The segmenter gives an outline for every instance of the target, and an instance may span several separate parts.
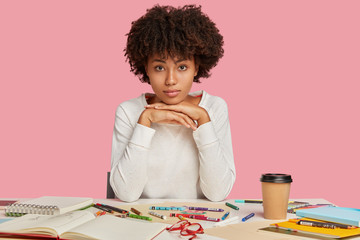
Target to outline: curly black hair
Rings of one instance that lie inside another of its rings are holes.
[[[219,32],[215,24],[208,16],[201,12],[201,6],[187,5],[177,8],[170,6],[162,6],[156,5],[147,11],[147,13],[132,23],[130,31],[127,35],[128,36],[126,48],[124,49],[125,55],[131,67],[131,72],[138,76],[142,82],[150,83],[145,68],[148,56],[155,54],[159,54],[162,58],[168,54],[172,57],[176,57],[188,59],[194,57],[196,63],[199,67],[198,73],[194,78],[194,82],[200,82],[198,78],[208,78],[210,75],[210,70],[217,65],[218,61],[224,55],[223,44],[223,37]]]

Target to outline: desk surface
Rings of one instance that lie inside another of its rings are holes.
[[[240,239],[263,240],[283,240],[314,239],[312,238],[308,238],[295,236],[284,234],[259,231],[260,228],[268,227],[272,223],[281,221],[277,220],[267,220],[263,218],[263,210],[261,204],[235,204],[241,208],[237,211],[235,210],[231,210],[231,216],[239,216],[240,219],[252,212],[256,213],[254,217],[245,222],[237,221],[235,225],[228,225],[225,227],[215,227],[212,225],[207,225],[204,222],[205,234],[203,235],[198,235],[198,239],[216,240],[223,239]],[[209,201],[204,199],[141,199],[135,202],[128,203],[115,199],[94,199],[94,202],[99,202],[115,206],[128,205],[149,204],[157,204],[167,202],[174,202],[209,203]],[[156,240],[179,239],[179,235],[165,231],[155,238]],[[290,199],[292,200],[308,202],[312,204],[328,204],[329,202],[323,199]],[[226,202],[234,203],[234,199],[229,199],[221,202],[216,202],[218,205]],[[230,236],[227,232],[231,227],[232,232],[236,231],[236,236]],[[4,210],[0,210],[0,218],[5,218]],[[295,218],[296,214],[288,214],[287,218]],[[360,240],[360,236],[356,238],[351,238],[354,240]]]

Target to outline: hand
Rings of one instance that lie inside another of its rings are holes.
[[[151,123],[170,123],[183,125],[188,128],[192,128],[194,131],[198,128],[197,127],[193,120],[188,116],[187,115],[182,113],[169,110],[160,110],[153,108],[146,108],[142,113],[139,118],[138,123],[148,127],[150,127]]]
[[[170,105],[169,105],[162,103],[157,103],[146,106],[147,109],[151,109],[164,110],[172,111],[178,113],[184,114],[186,115],[194,121],[197,121],[198,125],[199,126],[205,123],[210,121],[210,118],[207,112],[204,108],[200,107],[197,105],[184,101],[178,104]]]

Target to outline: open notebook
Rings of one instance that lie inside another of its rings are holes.
[[[46,196],[42,197],[36,198],[28,200],[22,201],[17,202],[6,207],[5,211],[7,216],[19,216],[30,213],[34,214],[49,215],[55,215],[64,213],[79,209],[90,205],[94,202],[92,198],[70,197]]]
[[[13,237],[35,237],[35,239],[70,239],[77,240],[90,239],[113,240],[115,235],[117,239],[150,239],[154,237],[166,227],[166,224],[148,222],[140,220],[119,218],[111,215],[104,215],[96,218],[90,211],[75,211],[64,214],[51,216],[32,214],[28,214],[10,221],[0,224],[0,238]]]

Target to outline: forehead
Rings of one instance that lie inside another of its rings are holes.
[[[163,54],[156,53],[154,54],[149,56],[148,59],[149,61],[158,60],[164,61],[171,60],[175,62],[189,60],[193,60],[193,57],[186,58],[186,57],[175,55],[171,55],[167,53]]]

